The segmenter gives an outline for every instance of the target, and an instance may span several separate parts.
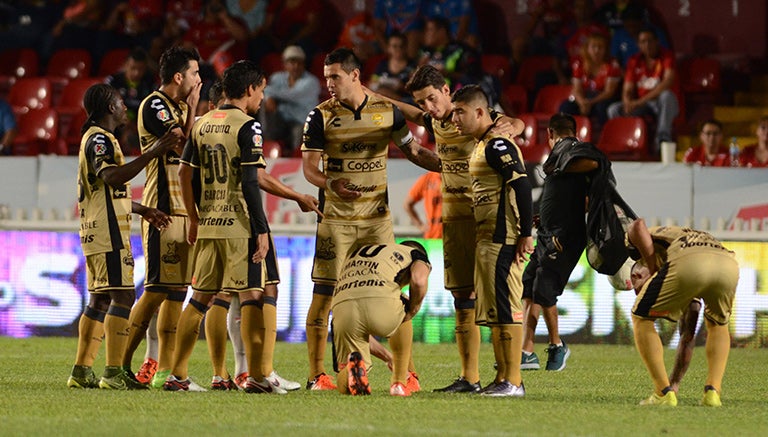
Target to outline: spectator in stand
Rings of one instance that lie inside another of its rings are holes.
[[[410,190],[404,204],[404,208],[411,220],[412,224],[418,227],[423,233],[423,238],[428,239],[437,239],[443,237],[442,214],[442,205],[441,174],[436,172],[428,172],[419,177]],[[422,220],[415,208],[415,204],[423,200],[426,220]]]
[[[445,77],[452,90],[456,90],[467,84],[479,84],[489,98],[492,106],[497,102],[500,94],[500,84],[496,83],[491,76],[483,73],[481,65],[481,58],[479,52],[468,46],[451,38],[449,21],[441,17],[432,17],[425,20],[424,43],[418,65],[432,65]]]
[[[730,166],[729,150],[723,143],[722,125],[720,121],[713,119],[709,119],[702,124],[699,136],[701,143],[699,146],[689,148],[684,155],[683,162],[689,164],[698,164],[703,166],[726,167]]]
[[[136,155],[140,153],[140,147],[138,143],[138,133],[137,128],[138,110],[141,103],[155,88],[154,74],[148,67],[148,55],[143,48],[137,47],[131,51],[126,59],[123,69],[107,77],[106,82],[119,92],[127,108],[128,122],[121,132],[119,143],[131,152],[125,154]]]
[[[567,36],[575,31],[572,27],[575,21],[572,9],[567,5],[565,0],[543,0],[531,10],[531,18],[525,30],[525,34],[529,35],[532,54],[537,55],[552,55],[562,60],[568,60],[565,51],[565,43]]]
[[[32,0],[13,2],[4,2],[0,8],[4,8],[6,21],[0,28],[0,52],[8,49],[25,47],[38,48],[45,40],[46,34],[54,27],[62,16],[63,5],[49,2],[40,2]]]
[[[640,32],[645,29],[650,29],[655,35],[661,46],[667,49],[671,47],[665,34],[660,28],[652,24],[645,22],[643,12],[645,9],[640,6],[632,4],[624,9],[622,13],[623,26],[613,32],[611,43],[611,55],[617,59],[622,67],[626,66],[629,59],[634,55],[640,51],[638,41]]]
[[[676,74],[674,53],[669,50],[660,47],[656,34],[650,28],[645,28],[638,34],[638,44],[641,51],[635,55],[629,60],[625,74],[622,95],[622,101],[611,104],[608,109],[609,119],[621,116],[640,116],[648,114],[654,114],[657,120],[656,137],[651,150],[654,154],[658,153],[660,142],[672,140],[672,124],[679,111],[679,106],[677,98],[672,89]]]
[[[622,27],[624,23],[622,15],[627,8],[636,8],[643,23],[650,23],[650,15],[648,9],[634,0],[615,0],[606,2],[594,13],[594,21],[603,25],[609,28],[611,32],[614,32]]]
[[[200,54],[201,62],[212,64],[214,56],[217,52],[229,51],[234,59],[242,59],[245,55],[244,44],[248,37],[246,26],[238,19],[230,16],[221,0],[209,0],[203,8],[201,16],[194,22],[190,23],[189,29],[185,32],[183,37],[184,45],[188,48],[197,48]]]
[[[161,2],[150,0],[123,0],[114,7],[103,25],[101,30],[106,33],[103,41],[99,41],[103,53],[112,48],[132,47],[137,45],[146,46],[160,33],[162,28],[164,8]]]
[[[376,0],[374,12],[373,16],[375,25],[376,37],[379,43],[380,47],[386,47],[386,40],[388,36],[396,32],[406,35],[408,43],[406,52],[410,59],[415,59],[418,55],[422,40],[423,24],[421,17],[422,0]]]
[[[740,156],[740,165],[743,167],[768,167],[768,116],[762,116],[759,120],[756,132],[758,143],[744,147],[741,151]]]
[[[410,96],[405,90],[405,84],[408,80],[414,71],[414,66],[408,58],[406,52],[407,40],[405,36],[398,33],[394,33],[387,38],[387,58],[380,62],[372,76],[368,85],[370,89],[390,98],[398,100],[412,102]]]
[[[571,63],[576,59],[582,57],[582,49],[590,36],[596,33],[602,33],[609,42],[610,38],[610,33],[609,29],[601,24],[594,21],[592,12],[594,8],[592,0],[574,0],[573,7],[574,18],[576,25],[576,29],[570,36],[565,43],[569,59]]]
[[[251,60],[257,61],[268,51],[266,19],[267,9],[269,2],[268,0],[226,0],[226,6],[230,15],[240,20],[246,26],[248,35],[248,55]]]
[[[587,115],[593,120],[593,130],[599,131],[607,119],[607,110],[609,105],[616,100],[616,95],[621,77],[621,71],[617,62],[608,56],[607,49],[608,41],[604,33],[593,33],[588,38],[581,51],[583,56],[573,61],[572,68],[572,95],[575,100],[565,100],[560,107],[560,112],[575,115]]]
[[[320,85],[318,78],[305,70],[305,52],[298,46],[288,46],[283,52],[284,70],[272,74],[264,91],[265,98],[260,116],[265,138],[269,140],[276,140],[282,142],[284,155],[289,155],[301,145],[304,125],[308,113],[319,103]]]
[[[320,21],[323,4],[318,0],[283,0],[281,1],[271,1],[267,9],[265,27],[269,29],[268,33],[272,50],[281,51],[289,46],[296,45],[301,46],[311,59],[317,49],[314,39],[318,35],[322,25]]]
[[[16,120],[11,107],[4,99],[0,98],[0,156],[5,155],[10,155],[12,152],[12,145],[17,133],[17,127]]]
[[[41,59],[45,62],[57,49],[80,47],[91,47],[105,16],[106,10],[105,2],[94,0],[70,0],[64,10],[61,18],[44,38],[41,53]]]
[[[345,22],[336,45],[338,47],[350,47],[355,53],[358,58],[364,63],[374,55],[379,54],[383,48],[379,46],[376,38],[375,25],[372,14],[366,10],[365,1],[355,1],[354,6],[355,10],[354,15]]]
[[[472,2],[467,0],[425,0],[423,4],[422,15],[426,18],[437,16],[442,17],[448,20],[450,24],[451,37],[455,40],[477,49],[479,45],[478,24],[478,19],[473,8]]]

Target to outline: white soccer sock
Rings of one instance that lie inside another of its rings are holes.
[[[247,373],[248,365],[246,358],[245,351],[240,329],[241,317],[241,308],[238,294],[233,294],[227,318],[227,324],[229,336],[233,347],[235,362],[235,376],[239,375],[242,373]]]
[[[158,344],[157,321],[158,315],[156,312],[152,317],[149,323],[148,328],[146,332],[146,347],[145,360],[151,358],[156,361],[158,360]]]

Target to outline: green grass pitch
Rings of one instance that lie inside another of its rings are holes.
[[[0,435],[128,436],[266,435],[358,436],[369,435],[434,435],[438,436],[497,435],[763,435],[768,429],[768,349],[732,348],[724,383],[722,409],[699,407],[706,369],[704,347],[697,347],[690,369],[681,387],[678,408],[639,407],[637,403],[652,392],[652,385],[636,351],[630,346],[600,345],[573,345],[567,368],[563,372],[529,371],[522,373],[528,394],[522,399],[490,399],[469,395],[432,394],[432,389],[449,384],[458,374],[458,360],[454,344],[433,345],[415,344],[414,357],[421,377],[422,391],[409,398],[395,398],[388,395],[389,372],[382,362],[375,362],[370,376],[373,393],[368,397],[347,397],[334,392],[312,392],[302,389],[284,396],[250,395],[240,392],[170,393],[161,391],[119,392],[68,389],[65,384],[76,349],[76,338],[40,338],[20,339],[0,338]],[[306,345],[278,343],[274,365],[284,377],[304,382],[306,376]],[[205,344],[199,341],[190,363],[190,376],[205,387],[212,376]],[[481,350],[481,375],[485,384],[493,376],[491,345],[484,343]],[[99,375],[103,365],[103,350],[94,368]],[[673,351],[666,350],[667,368],[672,365]],[[537,345],[537,353],[545,359],[544,345]],[[140,348],[133,367],[139,365]],[[330,365],[330,346],[326,362]]]

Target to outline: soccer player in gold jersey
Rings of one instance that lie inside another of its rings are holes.
[[[627,244],[632,258],[639,261],[633,266],[631,277],[637,296],[632,312],[632,319],[636,346],[654,384],[654,393],[639,404],[648,405],[677,406],[677,396],[666,373],[661,340],[655,328],[655,319],[662,318],[677,321],[689,306],[693,298],[700,297],[705,302],[704,314],[707,330],[706,350],[708,369],[701,405],[715,407],[721,406],[720,393],[730,347],[729,321],[739,276],[739,267],[734,254],[708,233],[688,228],[673,226],[647,228],[643,219],[637,219],[627,229]]]
[[[460,133],[451,119],[453,111],[450,90],[445,78],[436,68],[430,65],[425,65],[418,68],[406,85],[406,90],[411,93],[419,108],[403,102],[393,101],[409,121],[422,125],[435,136],[436,151],[441,160],[441,176],[444,269],[444,284],[454,297],[456,342],[461,363],[461,370],[458,378],[450,384],[434,391],[453,393],[478,393],[481,388],[479,378],[479,361],[480,337],[479,327],[475,323],[474,251],[476,244],[475,220],[472,210],[471,178],[469,172],[469,159],[477,141],[473,135]],[[490,111],[494,126],[493,133],[519,135],[524,129],[523,121]]]
[[[452,101],[454,106],[452,119],[460,133],[473,135],[478,141],[469,162],[472,185],[474,213],[477,230],[474,279],[477,301],[475,312],[475,324],[490,326],[497,371],[494,381],[482,390],[481,395],[521,397],[525,395],[520,366],[523,330],[522,285],[523,264],[533,251],[532,228],[532,203],[531,186],[526,174],[522,154],[517,146],[509,137],[492,133],[493,122],[489,113],[487,96],[478,85],[467,85],[453,94]]]
[[[127,346],[123,364],[125,369],[129,370],[134,353],[144,336],[151,319],[157,310],[158,358],[156,378],[152,378],[151,385],[155,388],[161,387],[170,370],[170,363],[178,319],[191,277],[191,250],[186,241],[187,217],[179,191],[178,170],[181,147],[177,147],[150,161],[147,167],[142,203],[159,209],[175,219],[163,232],[146,225],[142,227],[146,267],[145,290],[132,311],[131,324],[132,330]],[[194,112],[198,102],[201,85],[199,74],[199,56],[195,50],[174,47],[165,51],[160,59],[160,70],[161,86],[142,101],[139,109],[138,128],[142,152],[146,151],[165,133],[170,132],[185,141],[194,122]]]
[[[135,298],[133,278],[133,260],[130,243],[130,229],[131,211],[140,214],[154,227],[163,230],[171,221],[170,217],[161,211],[131,201],[129,180],[136,176],[151,160],[178,145],[178,139],[172,135],[164,135],[144,154],[127,164],[114,133],[115,129],[127,123],[126,107],[118,91],[106,84],[96,84],[87,89],[83,101],[88,117],[82,129],[83,136],[79,153],[78,202],[80,213],[80,238],[85,257],[90,301],[80,319],[78,346],[75,365],[66,384],[72,388],[136,389],[147,388],[128,376],[121,367],[125,345],[130,328],[129,317]],[[102,378],[97,382],[92,366],[103,336],[106,344],[106,366]]]
[[[323,363],[327,340],[328,320],[333,292],[343,260],[352,249],[363,244],[395,243],[387,197],[387,154],[390,141],[402,150],[407,158],[421,166],[434,171],[439,171],[439,159],[435,153],[420,146],[409,130],[402,112],[390,102],[366,93],[360,81],[361,63],[350,49],[340,48],[327,55],[324,64],[324,75],[331,98],[318,105],[307,117],[302,148],[303,170],[306,179],[320,189],[320,208],[325,217],[317,223],[316,246],[312,277],[314,285],[312,302],[308,312],[306,326],[309,360],[308,389],[332,390],[337,387],[325,372]],[[402,330],[401,335],[411,335]]]

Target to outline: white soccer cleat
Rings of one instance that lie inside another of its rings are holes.
[[[277,372],[273,370],[266,378],[272,385],[276,387],[281,388],[287,391],[293,391],[297,390],[301,388],[301,384],[297,382],[288,380],[280,376]]]
[[[208,390],[195,382],[190,378],[188,378],[189,382],[189,387],[188,391],[191,392],[207,392]]]

